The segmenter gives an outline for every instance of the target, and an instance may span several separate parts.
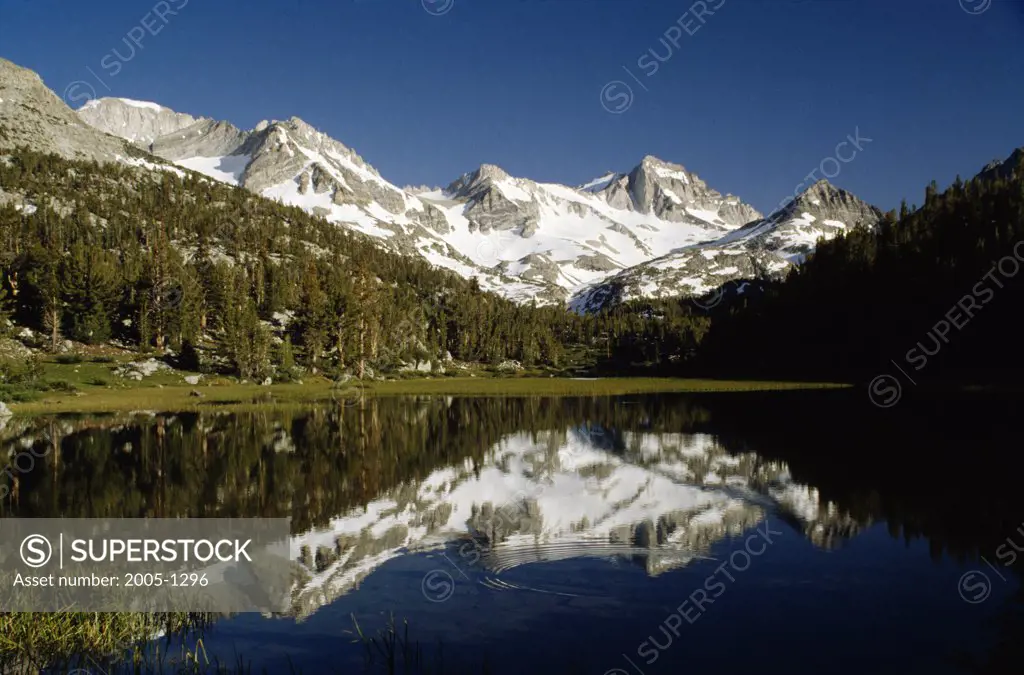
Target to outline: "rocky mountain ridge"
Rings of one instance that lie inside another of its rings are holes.
[[[106,134],[98,134],[47,87],[36,73],[0,58],[0,150],[27,145],[38,151],[57,154],[68,158],[108,162],[126,160],[132,151],[123,140]]]
[[[499,167],[486,164],[439,190],[405,190],[387,181],[355,152],[297,118],[263,122],[247,132],[206,118],[169,117],[170,110],[153,104],[145,108],[135,101],[106,99],[88,104],[78,113],[103,132],[122,136],[160,157],[209,176],[306,209],[329,220],[380,239],[382,244],[404,254],[418,255],[467,277],[477,277],[482,287],[522,301],[563,302],[572,291],[673,249],[717,238],[761,214],[735,197],[718,193],[685,168],[648,156],[628,174],[616,174],[577,188],[512,177]],[[174,130],[153,138],[152,130],[169,124]],[[193,118],[191,125],[177,126]]]
[[[882,211],[822,179],[766,218],[753,221],[726,234],[717,240],[684,248],[628,269],[576,293],[569,305],[577,311],[596,311],[615,303],[644,298],[695,297],[712,295],[705,303],[717,303],[723,296],[722,289],[732,282],[780,277],[812,251],[819,239],[830,239],[853,227],[874,227],[883,217]]]
[[[265,121],[246,131],[226,122],[179,113],[158,104],[125,99],[97,99],[72,112],[30,71],[0,59],[0,144],[23,145],[71,157],[120,162],[156,170],[190,170],[305,210],[375,239],[382,247],[404,255],[414,255],[479,282],[480,287],[521,302],[564,303],[587,312],[620,298],[699,294],[764,269],[777,274],[796,261],[792,256],[813,246],[815,235],[829,237],[850,224],[834,217],[859,216],[871,208],[861,202],[845,209],[807,210],[814,222],[796,216],[775,223],[735,196],[716,191],[686,168],[648,155],[629,173],[609,173],[576,188],[514,177],[495,165],[484,165],[440,189],[403,189],[388,181],[356,152],[296,117],[281,121]],[[711,260],[706,257],[714,245],[726,249]]]
[[[77,112],[80,118],[91,126],[102,129],[113,135],[122,137],[148,151],[152,150],[149,146],[158,138],[190,126],[200,121],[190,115],[175,112],[157,104],[126,99],[101,98],[88,101]]]

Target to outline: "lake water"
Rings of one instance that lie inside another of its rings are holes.
[[[379,657],[367,664],[367,648],[353,639],[356,622],[365,634],[378,635],[392,621],[418,645],[420,666],[407,672],[655,674],[686,671],[726,673],[908,673],[1019,672],[1023,662],[1020,569],[1013,546],[1024,549],[1024,497],[1020,488],[1018,401],[978,396],[908,400],[889,410],[874,409],[860,391],[768,394],[541,399],[394,398],[356,401],[298,412],[46,418],[10,421],[3,433],[7,453],[49,437],[60,447],[19,478],[17,492],[4,502],[5,515],[45,517],[291,517],[294,555],[307,568],[290,616],[241,615],[220,620],[203,636],[206,651],[226,662],[250,662],[253,672],[387,672]]]

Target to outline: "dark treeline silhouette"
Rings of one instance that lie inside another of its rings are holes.
[[[1015,355],[1020,336],[1024,269],[1024,152],[1018,152],[997,170],[990,170],[965,183],[959,179],[941,195],[933,182],[926,191],[924,205],[913,211],[904,204],[899,213],[889,213],[876,229],[858,228],[820,246],[782,282],[768,283],[763,293],[746,301],[742,295],[718,307],[697,359],[697,371],[720,374],[865,381],[885,372],[899,374],[891,360],[916,381],[1004,381],[1020,378],[1021,365]]]
[[[702,410],[665,401],[650,409],[616,405],[613,399],[486,398],[482,399],[407,398],[362,399],[357,405],[318,407],[300,412],[259,413],[239,415],[203,414],[160,415],[127,423],[118,418],[85,418],[75,421],[41,419],[11,437],[2,446],[13,455],[24,454],[15,467],[32,467],[0,478],[10,496],[0,502],[0,515],[55,517],[291,517],[295,532],[305,531],[379,496],[382,491],[424,477],[434,470],[467,460],[477,460],[500,439],[512,433],[547,431],[591,423],[597,429],[637,428],[653,409],[661,422],[684,428],[699,421]],[[21,438],[32,440],[34,450],[25,456]]]

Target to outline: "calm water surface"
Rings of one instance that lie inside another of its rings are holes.
[[[419,647],[425,672],[652,674],[682,671],[729,673],[916,673],[1021,672],[1021,565],[1008,564],[1013,545],[1024,549],[1024,495],[1020,490],[1016,401],[975,398],[906,401],[901,408],[879,411],[849,392],[702,397],[656,396],[585,399],[493,399],[395,398],[288,413],[172,415],[14,420],[3,432],[7,451],[50,434],[61,448],[20,480],[5,516],[291,516],[294,556],[306,570],[290,616],[242,615],[218,621],[203,638],[208,653],[235,663],[240,655],[257,672],[386,672],[379,659],[368,665],[365,646],[354,642],[355,621],[369,635],[385,629],[392,617]]]

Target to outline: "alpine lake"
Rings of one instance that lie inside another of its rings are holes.
[[[9,419],[2,433],[3,456],[39,448],[32,470],[20,473],[2,505],[4,517],[290,517],[291,554],[305,572],[291,591],[289,613],[218,616],[198,628],[150,637],[129,650],[137,657],[189,653],[212,672],[323,673],[563,673],[637,675],[685,672],[811,674],[1020,672],[1024,665],[1024,599],[1018,550],[1024,547],[1018,398],[985,394],[919,394],[885,410],[872,405],[863,390],[843,390],[563,397],[393,396],[269,411],[20,416]],[[69,660],[76,673],[123,672],[94,653]],[[194,672],[180,665],[155,672]]]

